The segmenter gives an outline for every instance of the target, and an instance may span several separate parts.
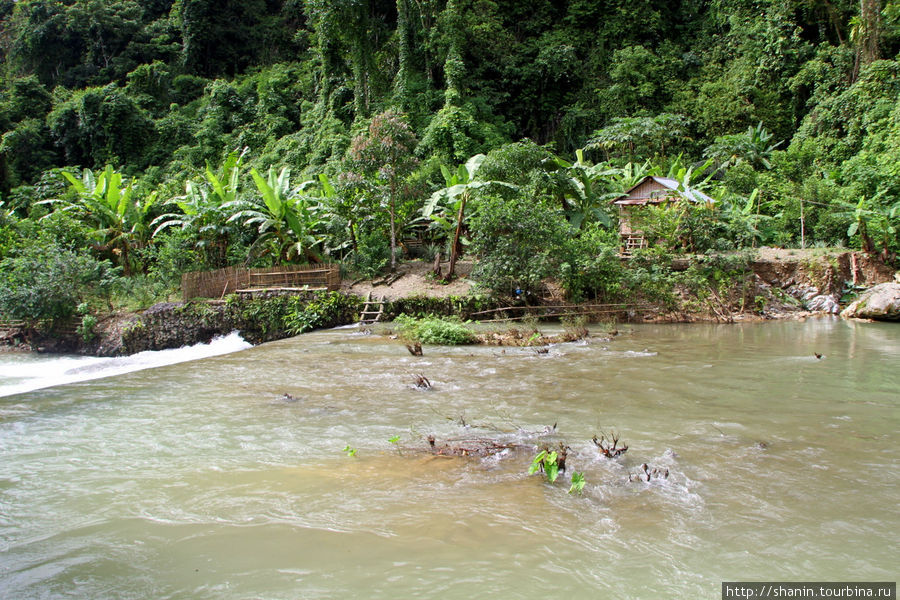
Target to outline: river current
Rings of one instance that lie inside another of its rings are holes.
[[[599,326],[590,341],[553,346],[546,355],[519,348],[425,346],[424,357],[412,357],[399,341],[349,328],[322,331],[251,348],[235,337],[225,343],[227,354],[197,346],[170,360],[151,353],[137,370],[93,359],[0,354],[0,598],[548,598],[719,598],[721,581],[896,581],[900,551],[900,326],[827,319],[756,324],[625,326],[609,341]],[[568,444],[568,471],[552,485],[528,473],[533,451],[510,451],[488,458],[439,458],[425,451],[429,434],[439,441],[478,438],[507,443]],[[591,437],[615,432],[630,449],[615,461],[601,457]],[[583,473],[587,482],[581,495],[568,493],[571,471]],[[633,482],[645,463],[670,477]],[[419,374],[431,381],[430,391],[415,388]]]

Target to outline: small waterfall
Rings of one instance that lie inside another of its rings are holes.
[[[250,348],[251,344],[242,339],[237,331],[228,335],[215,338],[209,343],[159,351],[147,351],[124,357],[105,358],[65,355],[8,354],[0,355],[0,397],[26,392],[53,386],[95,379],[231,353]]]

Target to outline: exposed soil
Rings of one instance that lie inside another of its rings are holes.
[[[401,275],[398,279],[391,281],[392,278],[388,277],[389,284],[374,285],[385,279],[359,281],[343,280],[342,291],[365,297],[371,291],[373,298],[382,297],[388,301],[415,295],[440,298],[452,296],[465,296],[473,291],[474,282],[468,279],[473,267],[472,261],[457,261],[456,266],[457,278],[446,284],[437,281],[432,275],[433,264],[419,259],[398,264],[396,275]],[[446,274],[450,262],[443,262],[441,266],[442,273]]]
[[[702,303],[686,297],[683,308],[670,313],[661,307],[648,307],[642,312],[622,314],[620,319],[662,322],[681,322],[710,320],[725,321],[782,318],[800,318],[812,314],[837,314],[843,293],[894,280],[895,270],[860,252],[823,249],[782,249],[765,247],[757,250],[752,264],[754,283],[739,299],[714,297]],[[227,329],[219,332],[214,318],[208,323],[198,317],[198,323],[153,324],[154,310],[165,306],[158,305],[140,313],[120,313],[102,317],[95,328],[96,337],[88,343],[76,334],[59,335],[15,330],[0,331],[0,346],[4,349],[35,349],[52,352],[74,352],[109,356],[135,350],[123,347],[123,332],[132,329],[137,319],[148,322],[148,334],[168,336],[152,348],[171,347],[208,340],[215,333],[225,333],[235,328],[235,324],[221,325]],[[383,298],[390,301],[419,296],[442,299],[454,296],[468,296],[480,291],[468,276],[472,273],[473,261],[457,262],[457,277],[449,283],[442,283],[432,276],[433,263],[418,260],[402,262],[395,274],[373,281],[344,281],[341,291],[363,297],[371,292],[373,299]],[[542,338],[523,328],[486,336],[480,343],[496,345],[544,345],[565,340]],[[551,284],[547,286],[545,302],[566,307],[561,290]],[[591,308],[572,304],[572,314],[586,314],[577,310]],[[441,268],[445,275],[450,264],[443,262]]]

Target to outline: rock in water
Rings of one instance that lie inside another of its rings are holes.
[[[854,302],[841,312],[841,316],[848,318],[862,318],[882,320],[900,321],[900,283],[882,283],[866,291]]]

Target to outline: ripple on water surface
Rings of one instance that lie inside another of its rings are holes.
[[[900,454],[892,440],[898,426],[896,344],[881,326],[862,327],[831,320],[742,326],[636,327],[611,340],[553,346],[548,356],[518,349],[425,347],[425,357],[411,357],[401,343],[348,330],[318,332],[232,354],[22,394],[0,400],[0,553],[0,596],[22,598],[67,596],[232,598],[482,596],[536,598],[559,595],[692,598],[716,596],[721,580],[884,580],[896,576],[898,514],[894,498],[900,482]],[[430,433],[441,441],[482,437],[523,444],[564,441],[569,445],[568,472],[553,486],[527,474],[533,452],[525,449],[486,459],[435,457],[421,451]],[[590,438],[602,432],[617,432],[630,450],[615,461],[601,458]],[[571,471],[583,472],[588,483],[580,496],[567,494]],[[670,472],[668,479],[633,481],[645,465]],[[427,376],[434,388],[424,392],[411,385],[415,374]],[[828,359],[809,360],[813,349]]]

